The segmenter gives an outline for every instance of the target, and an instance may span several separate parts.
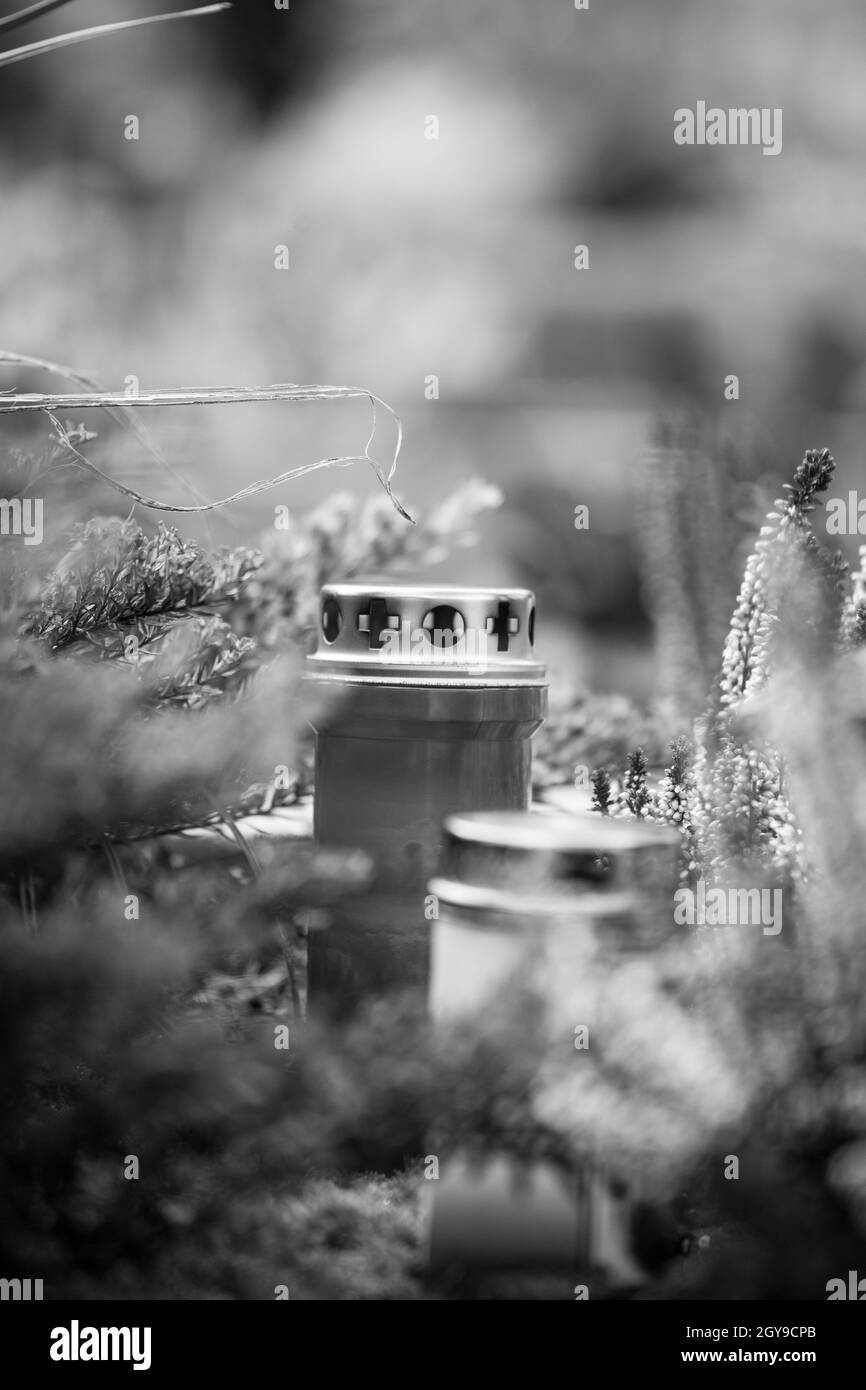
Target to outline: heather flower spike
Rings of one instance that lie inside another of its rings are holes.
[[[851,592],[843,608],[840,626],[841,650],[853,650],[863,645],[866,640],[866,544],[859,547],[859,569],[851,575]]]
[[[781,599],[778,582],[780,566],[792,554],[820,550],[809,523],[808,514],[814,507],[815,495],[828,487],[837,465],[828,449],[807,451],[794,476],[793,483],[784,486],[788,497],[776,501],[774,511],[770,512],[747,565],[724,650],[720,683],[722,706],[732,705],[763,684],[769,669],[769,649],[777,606]]]
[[[609,773],[603,767],[592,771],[591,780],[593,790],[592,801],[592,809],[598,811],[603,815],[610,815],[611,793],[611,785]]]
[[[623,804],[636,818],[641,819],[650,804],[650,795],[647,788],[647,759],[643,748],[637,748],[629,756],[622,797]]]
[[[733,728],[733,717],[745,698],[756,694],[769,679],[780,634],[794,635],[796,648],[831,651],[836,635],[846,629],[843,606],[845,562],[820,545],[808,521],[819,493],[826,491],[835,471],[835,460],[827,448],[808,451],[767,518],[746,568],[724,650],[720,680],[720,709],[707,728],[701,759],[697,813],[698,830],[709,874],[719,876],[736,863],[771,863],[784,880],[802,879],[805,871],[799,852],[801,835],[786,793],[782,761],[773,748],[752,746]]]

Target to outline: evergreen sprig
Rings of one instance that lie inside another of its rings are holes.
[[[701,875],[701,853],[695,823],[696,786],[692,765],[694,750],[689,740],[681,735],[671,743],[671,762],[665,770],[655,804],[655,818],[678,829],[682,834],[681,877],[688,882],[694,882]]]
[[[647,785],[648,764],[644,749],[640,746],[629,755],[621,797],[622,805],[637,819],[643,818],[652,801]]]
[[[256,644],[252,639],[237,636],[224,620],[218,617],[193,616],[186,623],[176,625],[157,652],[148,652],[144,662],[151,660],[155,668],[146,673],[150,700],[161,707],[171,704],[190,709],[200,708],[216,697],[238,694],[259,666]]]
[[[593,771],[591,775],[591,782],[593,790],[591,805],[593,809],[598,811],[603,815],[610,815],[611,803],[611,783],[608,771],[602,767]]]
[[[74,545],[52,575],[39,610],[24,624],[23,633],[43,639],[54,651],[97,632],[121,635],[125,626],[145,618],[183,612],[236,599],[243,586],[262,563],[258,553],[248,549],[224,550],[209,559],[198,545],[182,538],[176,530],[161,522],[151,538],[135,523],[114,518],[92,520],[75,531]]]

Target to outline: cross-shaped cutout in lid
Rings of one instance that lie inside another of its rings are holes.
[[[357,624],[357,631],[369,634],[369,644],[371,648],[380,648],[382,644],[382,633],[387,630],[399,630],[400,616],[387,614],[387,601],[382,598],[371,598],[368,612],[359,614]]]
[[[497,636],[497,650],[501,652],[509,650],[510,637],[516,635],[519,630],[519,619],[511,614],[511,602],[501,600],[498,604],[498,613],[496,617],[487,617],[486,622],[486,634]]]

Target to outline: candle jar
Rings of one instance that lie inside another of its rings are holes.
[[[314,828],[319,846],[362,848],[375,863],[372,894],[343,909],[328,930],[310,934],[309,1001],[343,1012],[373,994],[405,987],[427,991],[431,918],[425,910],[425,886],[438,860],[445,817],[456,811],[528,808],[531,794],[531,737],[546,713],[546,672],[534,653],[535,602],[530,591],[434,586],[341,584],[322,589],[317,650],[308,661],[308,678],[317,693]]]
[[[544,969],[550,978],[545,995],[552,1002],[558,978],[567,990],[570,952],[584,949],[586,934],[591,932],[603,948],[632,952],[657,945],[674,929],[673,896],[677,883],[680,835],[675,829],[641,821],[626,821],[591,813],[569,816],[541,811],[524,814],[470,814],[447,818],[439,870],[428,886],[440,912],[433,931],[431,1009],[434,1018],[445,1018],[484,1004],[516,969],[523,971],[531,955],[535,974]]]
[[[540,1002],[541,1053],[571,1047],[576,1026],[589,1021],[575,1018],[574,992],[589,954],[602,961],[655,948],[674,929],[673,898],[678,872],[679,832],[664,826],[601,817],[501,813],[452,816],[446,824],[440,871],[428,886],[437,911],[433,935],[430,1008],[434,1022],[443,1032],[456,1023],[481,1018],[513,981],[529,987]],[[502,1153],[480,1165],[459,1152],[440,1157],[439,1179],[430,1185],[429,1252],[432,1271],[560,1270],[570,1279],[592,1273],[606,1292],[638,1286],[646,1276],[633,1250],[632,1225],[641,1185],[631,1174],[612,1171],[608,1163],[586,1162],[569,1173],[547,1161],[522,1164]]]

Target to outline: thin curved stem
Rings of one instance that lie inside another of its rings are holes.
[[[38,0],[38,2],[24,9],[4,18],[0,18],[0,33],[8,32],[48,13],[70,2],[70,0]]]
[[[209,16],[231,7],[230,0],[194,9],[95,26],[43,40],[0,53],[0,68],[14,63],[68,46],[121,31],[152,24],[188,18]]]

